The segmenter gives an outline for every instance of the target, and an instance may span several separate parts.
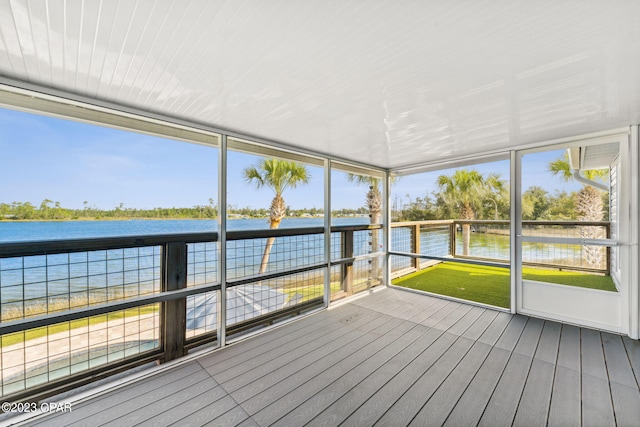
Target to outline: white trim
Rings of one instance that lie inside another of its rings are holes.
[[[254,155],[273,158],[278,158],[290,161],[300,162],[319,167],[324,167],[324,162],[325,158],[316,156],[311,156],[307,154],[302,154],[292,150],[275,148],[271,146],[245,139],[234,137],[227,137],[227,149],[233,151]]]
[[[166,121],[162,121],[151,118],[83,103],[72,103],[65,100],[49,96],[35,95],[31,93],[8,91],[0,84],[0,106],[28,112],[35,112],[53,117],[109,127],[121,130],[134,131],[150,135],[170,138],[187,142],[195,142],[207,145],[218,146],[220,135],[215,133]]]
[[[386,175],[385,173],[386,171],[382,169],[372,169],[341,161],[332,161],[332,170],[335,170],[350,173],[357,175],[371,176],[382,180]]]
[[[513,201],[519,209],[516,213],[516,271],[517,313],[552,319],[615,332],[629,334],[629,289],[631,281],[628,268],[632,263],[624,263],[622,282],[616,293],[590,289],[522,279],[522,242],[609,246],[619,246],[622,260],[626,259],[624,254],[629,252],[633,245],[628,239],[630,223],[637,220],[629,210],[628,200],[630,171],[629,152],[629,129],[615,130],[552,141],[547,145],[517,151],[517,177],[512,186],[518,193]],[[522,235],[521,197],[522,193],[522,159],[524,155],[574,147],[604,144],[615,142],[619,144],[621,162],[618,171],[618,179],[620,202],[620,236],[616,239],[592,239],[526,236]]]
[[[390,168],[391,172],[396,175],[403,175],[461,166],[465,164],[480,163],[485,163],[494,161],[507,159],[509,151],[526,151],[530,152],[541,151],[547,151],[548,147],[562,144],[566,147],[576,141],[596,140],[593,144],[601,144],[596,141],[601,138],[605,140],[612,135],[629,134],[629,127],[623,127],[592,133],[575,136],[537,142],[533,143],[516,145],[499,149],[493,150],[456,157],[451,158],[447,160],[441,160],[398,167]]]
[[[542,236],[520,236],[519,237],[522,242],[539,243],[558,244],[579,245],[602,246],[612,247],[613,246],[620,246],[624,245],[620,241],[611,239],[581,238],[552,237]]]
[[[377,171],[386,171],[386,168],[336,156],[329,153],[318,152],[289,144],[279,141],[266,139],[259,136],[214,126],[208,124],[190,121],[105,101],[40,86],[0,76],[0,106],[4,105],[6,108],[90,123],[98,125],[105,124],[94,119],[85,121],[71,114],[59,114],[58,110],[50,112],[38,108],[39,103],[43,100],[57,103],[60,107],[65,104],[98,112],[126,117],[136,120],[151,122],[192,131],[211,134],[224,134],[231,138],[246,140],[279,150],[334,160]],[[15,105],[3,99],[5,95],[10,93],[24,95],[23,105]]]
[[[523,293],[526,294],[530,288],[535,287],[538,292],[538,301],[529,299],[525,301],[525,305],[520,309],[519,313],[542,318],[619,333],[627,333],[627,329],[623,307],[624,299],[620,292],[615,292],[528,280],[523,280]],[[546,310],[549,304],[562,305],[562,312],[550,311]],[[617,311],[606,311],[613,305],[619,307]],[[600,321],[592,320],[594,315],[600,315]],[[537,308],[541,304],[539,300],[544,300],[543,307]],[[589,317],[585,317],[581,313],[589,313]]]
[[[226,331],[227,321],[226,316],[227,306],[226,283],[227,239],[226,235],[227,223],[227,143],[227,137],[223,135],[221,139],[221,147],[219,155],[218,168],[218,197],[219,201],[218,216],[219,235],[218,242],[218,275],[221,286],[217,296],[217,311],[216,315],[217,325],[217,342],[218,347],[225,347],[226,343]]]
[[[521,168],[521,158],[515,150],[510,153],[510,257],[510,279],[511,301],[511,313],[515,314],[521,306],[519,287],[518,285],[521,279],[521,268],[522,263],[521,254],[518,237],[522,232],[520,195],[521,196],[520,180]]]
[[[640,137],[639,126],[632,126],[630,130],[629,147],[629,163],[630,171],[629,196],[630,207],[629,216],[630,220],[628,233],[629,237],[629,273],[628,295],[629,301],[629,336],[634,339],[640,339],[640,277],[639,268],[640,260],[638,248],[639,236],[639,226],[640,216],[639,207],[640,187],[639,183],[640,177]]]
[[[390,261],[391,237],[391,228],[390,223],[391,216],[390,207],[391,193],[390,189],[391,187],[390,183],[391,177],[389,173],[386,173],[383,183],[383,219],[382,217],[383,225],[383,251],[385,255],[383,263],[383,283],[388,287],[391,283],[391,265]]]
[[[510,151],[503,151],[487,155],[475,155],[462,157],[420,165],[404,168],[392,169],[392,173],[397,176],[403,176],[434,171],[459,167],[502,161],[510,159]]]
[[[327,308],[331,305],[331,222],[332,218],[331,211],[331,181],[332,161],[328,159],[325,160],[324,177],[324,230],[324,254],[326,265],[325,269],[324,292],[323,298],[324,300],[324,307]]]

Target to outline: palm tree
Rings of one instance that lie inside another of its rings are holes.
[[[380,223],[382,211],[382,195],[380,189],[381,179],[372,176],[360,175],[350,173],[346,176],[349,182],[354,182],[358,184],[368,185],[369,191],[367,192],[365,201],[369,214],[371,224],[376,224]]]
[[[596,187],[586,184],[576,193],[575,209],[578,216],[578,220],[588,222],[603,221],[604,215],[602,194]],[[567,182],[574,179],[574,172],[571,168],[567,154],[565,153],[564,157],[550,162],[549,169],[553,176],[559,176],[563,181]],[[594,267],[598,266],[602,262],[603,252],[599,247],[587,245],[583,247],[583,257],[589,267]],[[608,177],[608,169],[584,170],[584,177],[589,180],[594,181],[598,180],[604,182]],[[579,227],[578,233],[581,237],[588,238],[601,238],[606,236],[601,235],[599,227],[587,226]]]
[[[370,224],[379,224],[381,220],[383,204],[383,197],[380,189],[381,179],[367,175],[360,175],[349,173],[347,176],[348,181],[368,186],[370,190],[366,193],[365,202],[366,206],[369,212]],[[379,245],[379,230],[371,230],[371,244],[372,252],[377,252]],[[371,272],[375,278],[380,277],[379,266],[377,258],[370,259],[371,268]]]
[[[440,194],[440,198],[456,212],[460,219],[467,220],[475,220],[477,211],[482,208],[482,202],[496,193],[500,193],[504,188],[504,183],[498,174],[491,173],[486,177],[476,170],[458,169],[451,175],[441,175],[437,178],[436,182],[439,187]],[[463,238],[463,255],[469,255],[470,237],[470,224],[467,223],[462,225]]]
[[[300,184],[308,184],[310,179],[308,170],[304,165],[291,161],[272,159],[262,159],[257,162],[255,166],[247,167],[244,171],[245,180],[249,183],[255,184],[258,189],[266,186],[272,190],[275,195],[271,203],[270,208],[269,224],[271,229],[278,228],[286,212],[286,205],[282,195],[287,188],[294,188]],[[259,270],[259,274],[264,273],[266,270],[270,254],[275,238],[271,236],[267,241]]]

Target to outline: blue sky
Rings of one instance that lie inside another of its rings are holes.
[[[125,207],[138,208],[169,207],[186,207],[208,204],[210,197],[218,204],[217,184],[218,150],[206,146],[175,141],[136,133],[5,109],[0,109],[0,203],[30,202],[38,206],[45,199],[59,201],[63,207],[82,208],[86,200],[89,205],[104,209],[111,209],[123,203]],[[274,194],[267,187],[259,190],[243,181],[243,169],[259,161],[259,157],[230,151],[228,158],[229,183],[228,204],[237,207],[268,207]],[[285,200],[293,208],[322,208],[324,193],[323,168],[308,166],[311,178],[310,184],[286,191]],[[334,184],[333,201],[334,207],[357,208],[363,205],[365,188],[346,181],[346,174],[336,171],[333,175]]]
[[[210,197],[218,204],[217,185],[217,149],[129,132],[0,108],[0,203],[24,202],[28,201],[38,206],[46,198],[60,202],[63,207],[82,208],[84,201],[101,209],[111,209],[123,202],[125,207],[140,208],[167,207],[185,207],[208,204]],[[244,182],[242,172],[244,168],[256,162],[259,157],[231,151],[228,158],[229,182],[228,203],[235,207],[268,207],[273,195],[267,188],[258,190]],[[295,209],[304,208],[323,208],[323,168],[309,166],[311,184],[288,190],[285,196],[286,203]],[[548,162],[559,156],[562,152],[541,153],[525,160],[524,186],[541,185],[550,191],[563,186],[559,179],[551,178],[546,169]],[[332,208],[357,208],[364,205],[366,187],[347,182],[345,173],[333,171]],[[435,178],[448,170],[404,177],[394,185],[392,200],[396,193],[406,204],[408,192],[412,198],[423,197],[435,190]],[[472,167],[484,173],[495,172],[508,180],[509,164],[505,161]],[[564,188],[572,192],[574,185]]]
[[[563,156],[565,150],[555,150],[525,155],[522,164],[522,172],[523,190],[533,186],[539,186],[547,190],[550,194],[554,194],[558,191],[577,191],[582,186],[575,182],[564,182],[558,177],[552,176],[548,171],[548,166],[550,162]],[[422,198],[426,195],[432,196],[433,192],[437,190],[436,180],[439,175],[453,173],[455,168],[406,176],[402,177],[394,186],[394,190],[392,194],[392,204],[397,196],[399,204],[408,204],[408,193],[413,201],[417,196]],[[466,166],[465,169],[474,169],[485,175],[497,172],[508,185],[510,174],[510,163],[507,159],[502,161]]]

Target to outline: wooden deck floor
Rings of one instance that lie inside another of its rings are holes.
[[[371,425],[524,426],[640,426],[640,343],[617,335],[470,306],[393,289],[388,289],[300,320],[236,344],[183,365],[72,406],[72,412],[38,419],[31,425],[54,426],[145,425],[280,426],[367,426]]]

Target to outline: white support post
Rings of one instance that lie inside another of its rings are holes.
[[[391,218],[390,205],[391,207],[390,198],[390,180],[391,178],[388,169],[385,173],[385,177],[383,181],[383,200],[384,204],[383,215],[383,251],[384,255],[383,270],[383,281],[386,287],[390,285],[391,269],[390,254],[389,256],[391,237]]]
[[[218,240],[219,248],[218,275],[221,286],[217,300],[217,338],[219,347],[224,347],[226,344],[226,248],[226,240],[227,192],[227,136],[222,134],[221,139],[218,166],[219,166],[218,177],[218,196],[219,200],[218,219]]]
[[[640,276],[639,272],[640,256],[638,248],[640,228],[638,224],[639,220],[639,210],[638,205],[640,197],[640,188],[639,184],[640,178],[640,151],[638,146],[640,143],[640,137],[639,126],[631,126],[629,140],[629,187],[629,262],[628,282],[629,308],[629,336],[634,339],[640,339]]]
[[[515,151],[511,151],[510,156],[510,184],[511,188],[510,197],[510,264],[511,292],[510,305],[511,313],[515,314],[522,303],[517,299],[522,297],[517,290],[522,278],[520,240],[519,236],[522,234],[521,217],[521,155]]]
[[[324,187],[324,248],[326,268],[325,269],[324,292],[324,306],[325,308],[329,307],[331,298],[331,166],[331,159],[325,160]]]

